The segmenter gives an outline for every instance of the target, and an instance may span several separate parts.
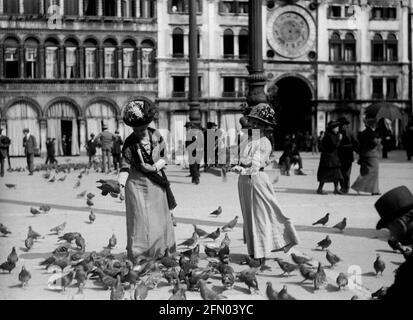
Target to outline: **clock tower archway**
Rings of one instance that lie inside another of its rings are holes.
[[[313,132],[313,118],[314,116],[312,110],[313,91],[311,85],[299,76],[287,75],[272,83],[278,87],[277,101],[272,103],[277,106],[277,125],[274,131],[274,140],[276,150],[282,150],[286,134],[296,134],[300,133],[304,135],[307,130],[311,135]]]

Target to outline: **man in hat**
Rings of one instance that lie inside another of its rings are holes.
[[[350,178],[351,174],[352,164],[354,160],[354,151],[357,151],[358,143],[356,139],[353,134],[349,132],[348,127],[350,123],[345,117],[342,117],[337,120],[340,124],[339,128],[339,132],[342,136],[341,142],[338,149],[338,156],[340,160],[341,166],[341,171],[343,178],[340,182],[341,187],[340,191],[346,194],[349,192],[350,186]]]
[[[1,127],[0,129],[0,176],[3,177],[4,175],[4,169],[5,163],[4,165],[5,160],[8,156],[8,149],[10,145],[10,139],[6,136],[2,134],[3,129]],[[9,163],[9,167],[10,169],[10,165]]]
[[[90,134],[90,139],[88,140],[86,144],[86,148],[87,154],[89,158],[89,166],[91,166],[93,161],[96,154],[96,145],[94,132]]]
[[[96,138],[96,139],[99,143],[101,147],[102,153],[102,172],[107,173],[109,173],[111,168],[110,154],[113,146],[114,141],[116,140],[116,136],[112,133],[108,131],[108,127],[105,123],[102,126],[102,131]]]
[[[121,156],[123,141],[118,130],[116,130],[115,133],[115,141],[113,142],[112,155],[114,164],[114,168],[116,171],[120,170],[121,164]]]
[[[215,135],[215,133],[218,127],[216,123],[212,122],[207,122],[206,130],[204,132],[204,172],[208,172],[207,171],[211,165],[211,163],[216,164],[217,143]],[[212,137],[213,135],[214,139],[210,139],[208,140],[208,134]],[[211,153],[212,145],[214,151]],[[208,148],[208,143],[210,146],[210,148]]]
[[[410,295],[406,292],[411,292],[411,286],[413,282],[413,256],[411,248],[413,241],[413,196],[410,190],[404,186],[400,186],[389,191],[379,198],[375,204],[375,207],[381,219],[380,219],[375,229],[380,229],[387,228],[390,232],[391,238],[401,244],[401,251],[403,251],[406,261],[400,266],[396,272],[395,280],[392,286],[387,289],[384,299],[387,300],[405,299]],[[409,250],[402,246],[409,246]]]
[[[200,126],[194,123],[188,122],[184,125],[187,130],[187,137],[185,145],[188,151],[188,155],[190,174],[192,183],[196,184],[196,185],[200,183],[200,163],[203,156],[203,148],[204,144],[203,139],[203,134]]]
[[[28,169],[29,171],[29,175],[33,175],[34,167],[34,156],[36,152],[37,147],[37,143],[35,138],[34,136],[30,134],[30,130],[26,127],[23,131],[24,136],[23,141],[23,145],[26,157]]]

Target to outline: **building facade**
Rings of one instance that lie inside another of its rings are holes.
[[[127,135],[130,131],[121,121],[121,109],[131,98],[142,97],[155,102],[157,96],[156,59],[157,36],[156,9],[155,1],[151,0],[0,0],[0,91],[1,125],[12,140],[11,155],[23,155],[22,129],[28,127],[36,137],[43,154],[46,150],[45,143],[47,136],[56,138],[57,155],[77,155],[83,152],[87,137],[92,133],[99,134],[104,121],[112,132],[118,128],[123,135]]]
[[[264,68],[268,79],[266,89],[271,91],[274,85],[278,86],[281,108],[278,125],[275,134],[275,145],[280,147],[285,134],[300,131],[308,131],[314,134],[325,129],[326,123],[341,116],[349,117],[354,132],[362,129],[363,110],[373,102],[386,101],[398,106],[406,118],[412,112],[411,71],[411,34],[410,29],[411,1],[369,0],[327,0],[323,1],[309,0],[269,0],[262,3]],[[247,87],[248,23],[248,1],[216,1],[204,0],[198,2],[199,76],[200,98],[203,121],[216,121],[222,129],[237,128]],[[184,132],[182,126],[188,117],[186,98],[188,89],[188,0],[162,0],[157,2],[159,19],[164,22],[158,28],[159,106],[164,112],[162,125],[171,131],[175,140],[182,139]],[[394,134],[399,135],[403,121],[393,121]]]

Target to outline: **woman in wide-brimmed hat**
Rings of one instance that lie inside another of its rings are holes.
[[[177,206],[164,170],[166,163],[164,157],[165,143],[157,130],[148,127],[157,113],[155,106],[145,101],[133,100],[125,106],[123,118],[125,124],[133,128],[133,132],[125,141],[122,151],[124,160],[119,176],[119,184],[125,187],[126,220],[127,224],[127,248],[129,260],[141,255],[152,257],[156,257],[164,254],[165,250],[175,251],[175,238],[172,218],[170,211]]]
[[[330,121],[327,126],[327,129],[321,143],[322,149],[319,166],[318,168],[317,177],[319,184],[317,191],[318,194],[327,194],[323,191],[323,187],[325,183],[334,183],[334,194],[343,194],[339,189],[339,182],[343,179],[341,171],[341,164],[338,155],[338,148],[341,142],[342,136],[339,132],[339,127],[341,123],[338,121]]]
[[[380,195],[379,186],[379,159],[380,139],[378,134],[375,129],[377,124],[376,119],[365,119],[364,121],[366,129],[360,133],[358,137],[359,145],[359,159],[358,163],[360,166],[360,175],[350,188],[358,192],[365,192],[370,193],[373,195]]]
[[[265,135],[265,129],[269,126],[275,126],[275,116],[274,111],[268,104],[259,104],[254,106],[248,116],[248,121],[251,126],[252,132],[250,136],[241,142],[239,164],[232,169],[240,174],[238,184],[239,196],[244,223],[244,241],[247,245],[249,255],[255,259],[260,259],[261,264],[265,263],[265,258],[269,255],[271,251],[287,251],[299,242],[298,236],[291,220],[285,216],[280,208],[271,182],[264,169],[270,162],[270,157],[272,150],[272,146],[269,140]]]

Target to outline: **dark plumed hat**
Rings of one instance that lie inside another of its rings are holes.
[[[268,104],[264,103],[260,103],[259,105],[253,106],[250,112],[246,117],[256,119],[268,125],[272,125],[273,126],[276,124],[275,113],[274,109]]]
[[[123,120],[125,124],[131,127],[135,127],[149,124],[153,121],[157,114],[157,109],[154,104],[149,102],[145,100],[140,100],[139,99],[128,102],[124,108],[123,115]]]

